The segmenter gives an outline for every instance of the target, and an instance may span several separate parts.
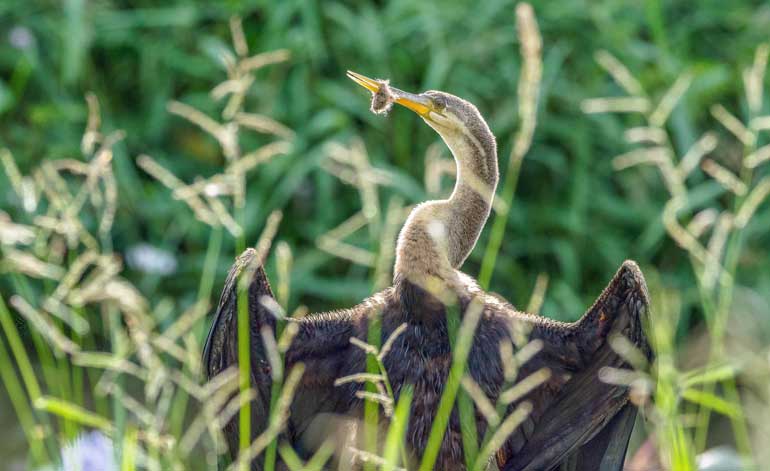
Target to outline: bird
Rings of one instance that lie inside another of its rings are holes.
[[[348,309],[313,314],[285,321],[296,326],[296,335],[285,354],[286,368],[302,363],[305,368],[290,407],[288,421],[280,438],[308,457],[318,445],[311,436],[333,436],[334,418],[361,420],[365,403],[358,393],[364,386],[357,382],[335,383],[338,378],[366,372],[366,353],[351,343],[353,337],[366,342],[370,326],[378,322],[382,341],[401,328],[383,362],[396,399],[408,387],[414,392],[405,437],[411,470],[425,448],[452,362],[448,306],[456,305],[464,319],[472,304],[480,308],[479,318],[468,356],[466,373],[494,405],[504,391],[507,363],[501,345],[516,350],[515,333],[521,327],[540,348],[516,373],[517,382],[540,369],[549,373],[544,381],[505,409],[506,415],[525,402],[530,413],[505,440],[489,461],[501,471],[564,470],[621,470],[637,412],[626,385],[600,382],[600,369],[629,367],[626,359],[612,348],[610,338],[621,334],[650,360],[653,356],[643,328],[649,309],[649,296],[642,272],[634,261],[624,261],[611,281],[581,318],[568,324],[518,310],[500,296],[483,291],[473,278],[459,270],[472,251],[488,219],[499,178],[496,139],[475,105],[445,91],[430,91],[414,94],[392,87],[389,83],[349,71],[346,76],[372,93],[372,112],[386,113],[394,103],[417,113],[441,137],[456,161],[457,179],[448,199],[423,202],[412,209],[397,238],[392,285]],[[276,320],[266,300],[274,297],[257,251],[249,248],[236,260],[226,280],[205,345],[202,365],[208,379],[237,364],[237,287],[239,278],[247,275],[250,339],[251,383],[257,394],[251,407],[252,439],[268,426],[272,377],[261,329],[276,329]],[[466,471],[458,409],[454,406],[433,469],[451,471]],[[237,455],[239,441],[237,416],[223,427],[232,457]],[[483,437],[489,425],[477,407],[474,411],[478,437]],[[252,461],[252,469],[262,470],[262,457]],[[338,469],[357,469],[341,461]]]

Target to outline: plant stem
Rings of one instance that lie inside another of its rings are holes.
[[[449,420],[465,369],[482,307],[471,303],[465,313],[458,334],[455,348],[452,353],[452,363],[442,396],[439,402],[437,414],[433,421],[425,450],[420,464],[419,471],[429,471],[433,470],[446,432],[449,425]],[[456,310],[460,308],[456,304],[452,306],[447,306],[447,310],[454,309]]]
[[[223,238],[223,228],[220,226],[214,226],[211,231],[209,242],[205,258],[203,273],[199,284],[197,300],[202,301],[209,300],[213,290],[214,282],[216,275],[216,270],[220,255]],[[203,321],[198,324],[203,327]]]
[[[52,352],[48,345],[37,331],[31,328],[29,332],[40,362],[45,384],[50,388],[57,387],[59,395],[63,395],[67,394],[62,389],[62,383],[58,381],[57,375],[56,361]],[[26,300],[31,303],[36,299],[26,279],[17,273],[12,273],[11,275],[15,290]]]
[[[35,423],[34,416],[14,369],[10,361],[10,357],[1,336],[0,337],[0,378],[5,386],[9,398],[19,420],[19,423],[26,437],[34,464],[41,465],[47,460],[45,449],[42,445],[41,441],[34,436],[34,431]],[[3,312],[0,316],[6,316]]]
[[[126,410],[121,399],[124,390],[123,387],[125,382],[123,375],[118,372],[115,377],[114,381],[117,386],[112,396],[112,412],[115,429],[113,440],[115,447],[115,452],[116,462],[122,462],[122,449],[123,441],[126,425]],[[110,350],[113,352],[121,351],[121,347],[119,344],[119,338],[120,313],[114,304],[109,304],[106,309],[106,314],[105,325],[109,326],[110,338]]]
[[[42,395],[40,386],[25,348],[8,309],[2,296],[0,296],[0,323],[7,339],[12,353],[14,357],[19,370],[31,403],[38,399]],[[59,451],[55,441],[52,435],[52,426],[49,417],[44,413],[40,415],[40,420],[44,426],[48,429],[45,438],[45,442],[48,448],[50,457],[57,461],[59,456]]]
[[[411,404],[413,395],[413,391],[410,386],[406,386],[402,391],[394,412],[392,421],[387,434],[383,456],[385,463],[383,467],[383,471],[394,471],[396,468],[399,450],[404,450],[403,441],[408,425]],[[403,456],[403,463],[406,468],[407,465],[406,456]]]
[[[364,406],[364,446],[366,452],[377,454],[378,433],[379,425],[379,404],[372,401],[365,401]],[[378,315],[369,323],[367,337],[367,343],[377,348],[381,345],[381,322]],[[377,358],[372,355],[367,355],[366,360],[366,372],[375,374],[380,371],[380,367],[378,363]],[[372,463],[367,463],[364,463],[364,471],[376,471],[376,466]],[[365,387],[366,391],[371,392],[377,392],[376,388],[372,383],[367,383]]]
[[[250,280],[241,279],[237,280],[237,316],[239,388],[241,394],[246,394],[250,387],[250,373],[251,369],[250,352],[250,335],[248,293]],[[251,402],[245,402],[239,412],[239,448],[241,452],[247,451],[251,443]],[[236,219],[242,229],[244,228],[245,214],[245,205],[242,197],[236,199],[234,206],[236,214]],[[236,258],[247,248],[243,231],[236,239]],[[241,468],[245,471],[249,465],[245,462]],[[241,179],[241,184],[243,189],[243,184]]]
[[[520,171],[524,156],[512,155],[507,170],[503,188],[500,198],[504,204],[495,214],[489,240],[485,248],[483,259],[478,278],[479,285],[485,290],[489,288],[495,265],[502,242],[511,207],[518,182]]]
[[[467,469],[472,470],[478,454],[478,432],[472,400],[465,390],[460,389],[458,392],[457,403],[459,414],[464,456]],[[451,350],[454,351],[457,343],[456,341],[460,323],[457,309],[447,309],[447,328],[449,336]]]
[[[244,282],[238,279],[237,309],[238,313],[237,319],[239,380],[239,387],[241,394],[246,394],[250,387],[250,332],[248,306],[248,281]],[[248,449],[251,441],[251,407],[250,402],[246,402],[241,408],[239,414],[239,447],[242,452]],[[244,469],[248,466],[244,463]]]

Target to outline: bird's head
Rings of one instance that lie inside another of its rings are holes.
[[[419,284],[436,276],[446,281],[455,278],[455,272],[471,252],[488,217],[499,177],[495,138],[476,107],[467,101],[445,92],[431,91],[414,94],[390,87],[387,81],[375,80],[348,70],[347,77],[373,93],[371,109],[374,113],[380,114],[388,111],[394,102],[415,112],[440,135],[451,151],[456,161],[457,178],[451,195],[445,200],[433,201],[418,206],[410,215],[399,237],[394,271],[396,277],[403,276]]]
[[[413,111],[422,117],[424,121],[443,137],[447,138],[453,135],[465,135],[478,136],[480,131],[486,134],[490,134],[486,124],[476,107],[469,102],[449,93],[431,90],[418,94],[414,94],[391,87],[386,82],[369,78],[349,70],[346,75],[352,80],[373,93],[376,100],[379,94],[388,103],[396,103]]]

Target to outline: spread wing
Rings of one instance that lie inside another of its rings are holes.
[[[363,371],[365,367],[365,356],[362,350],[351,345],[350,337],[366,338],[368,313],[382,310],[392,292],[387,290],[365,301],[360,305],[348,310],[314,314],[303,319],[288,321],[296,325],[296,334],[285,357],[287,370],[297,363],[304,363],[304,373],[294,397],[286,436],[293,441],[298,438],[306,441],[306,430],[324,413],[348,413],[354,398],[355,386],[337,387],[333,381],[342,376]],[[205,344],[202,362],[206,378],[211,379],[231,367],[238,368],[238,279],[249,275],[248,302],[250,341],[251,383],[258,394],[251,404],[252,440],[267,427],[271,397],[272,376],[260,330],[267,325],[275,332],[276,318],[262,303],[264,297],[274,297],[266,274],[255,258],[257,252],[248,248],[233,264],[227,278]],[[237,452],[239,443],[238,417],[236,415],[223,429],[232,456]],[[261,457],[252,466],[261,470]]]
[[[238,292],[237,285],[241,276],[251,276],[248,289],[249,326],[250,333],[251,383],[258,394],[251,404],[252,440],[266,428],[269,414],[271,377],[259,332],[263,324],[275,328],[275,319],[259,300],[264,296],[274,297],[262,266],[256,266],[256,251],[248,248],[236,261],[231,268],[225,283],[215,315],[204,346],[202,364],[206,379],[211,379],[231,367],[238,368],[237,298]],[[223,431],[232,457],[236,454],[239,446],[239,428],[237,415],[224,426]],[[261,462],[254,462],[253,467],[261,470]]]
[[[598,470],[603,471],[622,471],[625,460],[628,444],[634,425],[637,413],[636,407],[628,403],[612,419],[593,439],[578,449],[564,471]]]
[[[644,281],[636,264],[627,261],[597,301],[581,320],[572,325],[574,330],[560,339],[546,338],[555,335],[545,331],[533,332],[545,339],[547,355],[544,363],[552,362],[554,372],[565,364],[564,358],[571,354],[570,363],[572,369],[577,356],[579,368],[552,395],[536,391],[531,398],[535,411],[542,411],[527,430],[514,435],[518,442],[514,449],[504,447],[499,455],[503,471],[522,471],[549,470],[559,466],[568,471],[593,469],[605,471],[618,471],[622,469],[629,437],[634,424],[637,409],[628,401],[627,386],[603,383],[599,378],[599,372],[603,367],[628,368],[625,362],[611,347],[608,341],[611,335],[622,334],[649,357],[650,350],[642,329],[649,303]]]

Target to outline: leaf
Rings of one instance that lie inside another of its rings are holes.
[[[742,416],[742,411],[741,407],[730,402],[712,393],[691,388],[682,391],[682,397],[689,401],[703,406],[732,418],[737,418]]]

